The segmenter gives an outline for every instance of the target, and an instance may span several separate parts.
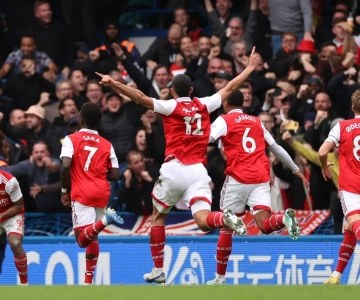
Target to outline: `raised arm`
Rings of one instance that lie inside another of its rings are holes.
[[[249,59],[249,63],[246,69],[239,75],[232,80],[222,89],[216,93],[221,95],[222,102],[225,102],[228,98],[231,95],[237,90],[239,89],[242,84],[255,69],[258,65],[259,61],[259,58],[257,54],[255,54],[255,47],[253,47],[252,52]]]
[[[132,101],[145,107],[149,109],[154,110],[154,106],[153,99],[147,96],[142,92],[140,90],[136,89],[133,88],[123,84],[112,79],[110,76],[101,74],[96,72],[97,75],[101,77],[101,81],[99,83],[102,85],[111,87],[118,90],[120,94],[121,93],[128,97]]]

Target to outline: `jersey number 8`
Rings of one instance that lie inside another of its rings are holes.
[[[360,157],[358,153],[360,150],[360,145],[359,143],[360,139],[360,135],[359,135],[355,137],[353,141],[354,148],[353,149],[353,154],[356,160],[359,161],[360,161]]]

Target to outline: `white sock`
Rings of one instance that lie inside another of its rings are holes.
[[[163,268],[155,268],[157,267],[154,268],[157,274],[159,274],[163,273]]]
[[[341,280],[342,273],[335,271],[334,271],[331,276],[340,278]]]
[[[282,220],[283,224],[285,224],[285,215],[284,213]]]
[[[102,219],[101,219],[104,226],[108,226],[109,225],[105,216],[103,216]]]
[[[216,274],[216,280],[220,283],[222,283],[225,279],[225,275]]]

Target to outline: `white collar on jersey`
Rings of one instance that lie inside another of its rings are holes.
[[[84,132],[92,134],[97,134],[98,136],[98,132],[97,131],[84,128],[82,129],[80,129],[79,132]]]
[[[229,110],[228,114],[231,113],[242,113],[244,112],[240,109],[234,109],[230,111]]]
[[[181,102],[191,102],[192,101],[191,98],[187,97],[180,97],[176,99],[176,101]]]

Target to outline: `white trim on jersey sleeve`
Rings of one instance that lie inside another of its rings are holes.
[[[110,159],[112,167],[113,168],[119,168],[119,165],[118,160],[115,153],[113,146],[111,144],[110,155]]]
[[[74,153],[74,148],[71,139],[67,136],[66,136],[63,141],[60,157],[61,160],[63,157],[67,157],[72,158],[72,157]]]
[[[218,139],[223,136],[226,136],[227,132],[227,125],[225,120],[220,115],[211,125],[211,130],[209,140],[210,143],[214,142]]]
[[[154,112],[159,113],[166,116],[170,115],[175,109],[177,104],[177,103],[174,99],[170,100],[160,100],[153,98],[152,97],[154,106]]]
[[[217,93],[209,97],[199,98],[199,100],[202,104],[207,106],[208,112],[210,113],[221,107],[222,103],[222,99],[220,94]]]
[[[16,202],[20,200],[22,197],[23,196],[18,182],[16,178],[14,177],[7,182],[5,186],[5,190],[10,197],[10,198],[12,202]]]
[[[266,142],[268,145],[269,146],[273,145],[275,142],[274,138],[272,136],[267,130],[263,124],[264,123],[260,122],[263,129],[264,134],[264,138]]]
[[[326,140],[324,141],[331,142],[333,142],[338,148],[340,141],[340,125],[338,122],[331,130]]]

